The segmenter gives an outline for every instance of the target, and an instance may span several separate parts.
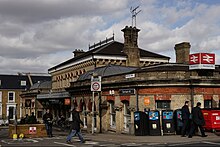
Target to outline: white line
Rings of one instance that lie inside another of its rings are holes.
[[[220,145],[220,143],[216,143],[212,142],[203,141],[203,143],[216,145]]]
[[[181,143],[170,144],[169,146],[173,146],[186,145],[186,146],[192,144],[197,143],[199,142],[181,142],[183,143],[179,142]]]
[[[56,144],[65,145],[63,146],[68,146],[77,147],[75,145],[67,144],[66,143],[54,142]]]

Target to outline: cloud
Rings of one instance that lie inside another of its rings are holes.
[[[131,26],[131,16],[130,7],[141,6],[137,9],[142,11],[136,17],[137,28],[141,29],[139,35],[139,47],[154,52],[169,56],[175,58],[173,46],[177,43],[187,41],[191,43],[191,52],[199,52],[210,51],[219,54],[220,32],[219,26],[220,22],[220,5],[216,2],[209,3],[205,1],[189,0],[183,0],[179,1],[171,0],[149,0],[145,1],[141,0],[85,0],[81,1],[77,0],[19,0],[19,2],[11,0],[0,0],[0,53],[1,69],[0,73],[16,73],[23,70],[29,72],[46,71],[50,68],[72,57],[72,50],[79,49],[88,50],[88,46],[105,39],[106,37],[110,37],[114,34],[117,41],[124,42],[122,30],[126,25]],[[219,58],[217,63],[219,64]],[[171,59],[173,61],[176,59]]]

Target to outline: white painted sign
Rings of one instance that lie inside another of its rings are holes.
[[[91,91],[101,91],[101,76],[95,77],[92,76],[91,79]]]

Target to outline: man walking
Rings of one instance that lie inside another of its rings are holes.
[[[190,113],[188,105],[189,105],[189,101],[185,101],[185,103],[183,107],[182,108],[182,112],[181,110],[182,114],[182,118],[183,126],[181,131],[181,135],[182,137],[186,137],[186,133],[189,133],[189,127],[190,117]]]
[[[66,139],[67,144],[68,143],[72,143],[71,142],[72,137],[76,135],[77,134],[79,138],[81,143],[84,143],[85,141],[83,138],[82,134],[81,133],[80,124],[83,125],[83,123],[80,118],[79,113],[79,108],[77,107],[78,108],[73,108],[72,113],[72,120],[71,125],[70,132]]]
[[[192,124],[189,134],[189,136],[187,137],[192,138],[193,132],[194,134],[195,129],[199,127],[202,137],[207,137],[207,135],[205,135],[205,132],[203,126],[205,125],[205,121],[200,107],[201,107],[201,103],[199,101],[196,106],[196,107],[193,108],[192,113]]]
[[[53,137],[52,132],[52,123],[53,115],[51,114],[49,109],[47,109],[45,114],[43,116],[43,120],[45,124],[46,129],[48,137]]]

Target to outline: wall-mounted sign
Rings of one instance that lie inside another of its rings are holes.
[[[119,89],[119,95],[134,95],[135,93],[135,89],[130,89],[132,88],[128,89]]]
[[[37,132],[36,127],[29,127],[29,134],[36,134]]]
[[[215,54],[209,53],[197,53],[195,54],[190,54],[189,57],[189,64],[190,64],[189,68],[190,70],[195,69],[215,69]]]
[[[126,74],[125,76],[126,80],[128,78],[134,78],[135,76],[135,74]]]
[[[150,105],[150,98],[149,97],[145,97],[144,100],[144,105],[146,106]]]

